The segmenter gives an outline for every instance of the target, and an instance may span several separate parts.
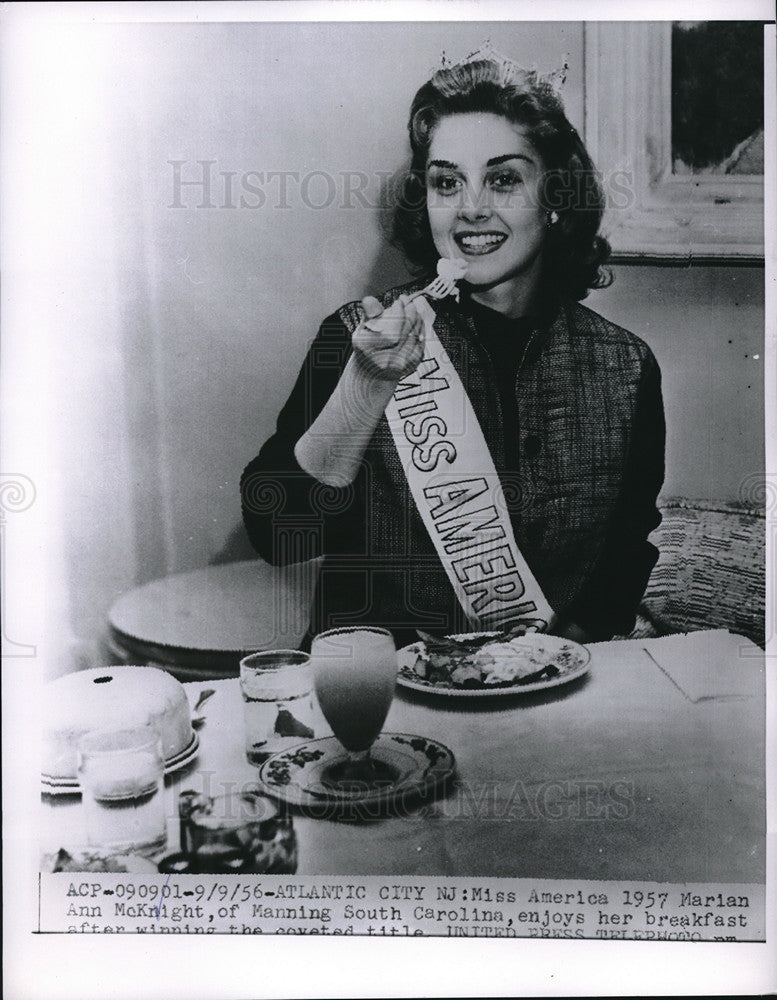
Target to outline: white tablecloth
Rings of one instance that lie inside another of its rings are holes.
[[[764,737],[764,654],[753,642],[722,630],[656,639],[592,644],[590,673],[585,679],[541,694],[485,701],[424,696],[399,688],[384,730],[430,736],[450,747],[457,760],[457,780],[444,796],[403,816],[359,824],[295,817],[300,853],[299,874],[447,875],[642,880],[666,882],[764,882],[765,864]],[[185,685],[192,704],[205,687],[217,690],[205,706],[199,756],[189,769],[166,780],[171,850],[177,846],[176,802],[179,791],[189,788],[216,796],[255,782],[257,771],[245,761],[241,697],[237,679]],[[83,843],[83,810],[77,797],[54,799],[44,798],[44,850]],[[317,735],[329,733],[322,720]]]

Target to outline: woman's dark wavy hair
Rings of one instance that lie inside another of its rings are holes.
[[[439,256],[434,245],[427,213],[426,196],[426,163],[434,130],[442,118],[461,113],[494,113],[520,127],[542,160],[545,172],[539,189],[544,209],[557,212],[558,220],[548,227],[543,260],[543,286],[555,298],[580,300],[592,289],[610,285],[613,276],[605,266],[610,256],[610,244],[598,233],[604,210],[604,194],[593,163],[576,130],[570,125],[561,102],[551,86],[527,74],[523,80],[505,79],[501,65],[487,58],[439,70],[417,93],[412,104],[408,127],[412,154],[411,165],[403,180],[393,219],[392,238],[419,272],[433,269]]]

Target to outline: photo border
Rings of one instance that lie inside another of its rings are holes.
[[[9,996],[22,997],[187,997],[316,996],[619,995],[632,986],[639,994],[760,993],[775,988],[774,937],[765,945],[675,945],[626,942],[499,941],[482,943],[429,939],[419,942],[254,941],[220,939],[207,949],[195,940],[136,941],[101,939],[99,953],[94,936],[75,941],[30,936],[31,896],[23,860],[30,853],[29,818],[8,803],[30,761],[20,763],[18,747],[35,727],[34,690],[17,665],[4,672],[4,742],[7,752],[15,741],[18,752],[4,755],[4,837],[6,958],[5,973]],[[25,18],[57,18],[81,11],[85,18],[156,20],[251,20],[261,15],[273,20],[306,20],[329,13],[335,20],[470,20],[587,20],[592,13],[585,5],[560,2],[551,9],[535,4],[376,4],[369,14],[365,4],[344,3],[329,11],[320,4],[277,4],[274,11],[252,4],[201,5],[194,11],[190,4],[128,5],[70,5],[70,13],[51,4],[32,12],[23,4],[3,12],[3,37],[8,44],[8,26]],[[774,101],[767,117],[766,218],[766,331],[777,331],[775,164]],[[678,3],[645,5],[640,8],[649,18],[687,16],[730,17],[731,5]],[[775,788],[774,736],[775,706],[774,666],[777,649],[772,626],[767,647],[769,739],[767,757],[767,788]],[[775,927],[775,805],[773,792],[768,801],[767,927]],[[774,435],[777,407],[773,378],[766,379],[768,481],[777,482]],[[768,539],[767,607],[773,619],[775,603],[775,531],[777,515],[772,509]],[[27,590],[33,603],[40,599],[26,566],[9,566],[9,585]],[[596,19],[634,19],[638,10],[620,4],[598,3]],[[766,4],[741,2],[735,8],[737,19],[762,18]],[[774,333],[766,337],[766,374],[775,371],[777,352]],[[774,94],[774,58],[767,65],[767,94]],[[5,351],[8,337],[22,332],[5,328]],[[21,640],[25,633],[10,632]]]

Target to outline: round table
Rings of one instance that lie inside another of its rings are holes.
[[[246,561],[208,567],[155,580],[125,593],[112,606],[109,612],[109,645],[116,662],[126,664],[148,664],[166,669],[180,680],[200,680],[238,675],[240,658],[253,650],[298,648],[307,630],[313,591],[319,568],[317,561],[276,568],[259,559]]]

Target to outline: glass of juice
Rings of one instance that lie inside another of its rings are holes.
[[[313,684],[309,654],[298,650],[272,650],[254,653],[240,660],[240,681],[244,707],[245,740],[247,760],[252,764],[259,765],[273,754],[286,750],[314,737],[313,720]]]
[[[92,731],[81,738],[78,744],[78,772],[86,818],[87,840],[90,845],[119,852],[129,851],[148,856],[159,852],[166,845],[166,823],[163,794],[164,763],[160,735],[153,727],[142,726],[128,729]]]
[[[313,641],[311,653],[315,691],[322,712],[337,739],[346,750],[346,757],[333,763],[323,771],[322,782],[336,789],[355,791],[389,785],[397,778],[394,768],[370,755],[371,748],[381,731],[393,699],[398,668],[395,644],[391,632],[379,627],[343,627],[318,634]]]

